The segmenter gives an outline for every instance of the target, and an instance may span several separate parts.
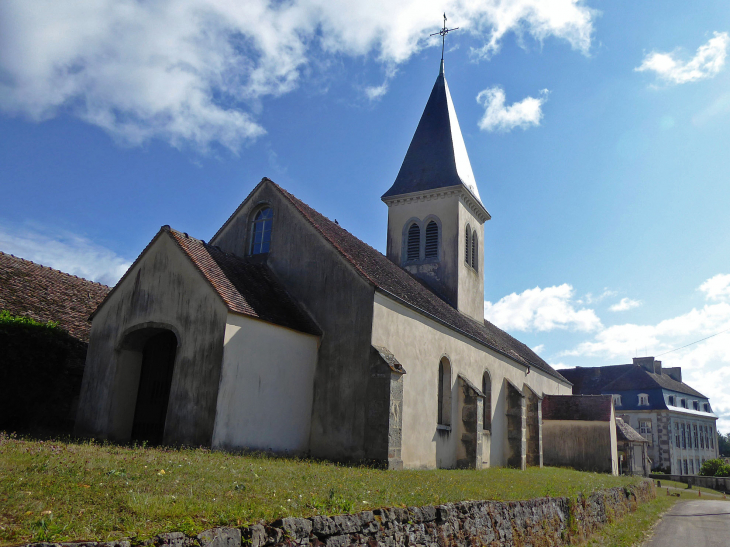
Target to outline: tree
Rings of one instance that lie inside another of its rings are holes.
[[[721,456],[730,457],[730,433],[724,435],[718,431],[718,443],[719,453]]]

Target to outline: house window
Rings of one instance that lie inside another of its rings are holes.
[[[697,474],[699,474],[701,470],[700,458],[698,456],[695,461],[696,461],[696,470]]]
[[[648,399],[648,395],[646,394],[639,394],[639,406],[648,406],[649,404]]]
[[[273,220],[273,210],[268,207],[264,207],[257,212],[252,223],[252,234],[250,252],[251,255],[268,253],[270,249],[271,236]]]
[[[420,227],[415,222],[409,227],[407,240],[406,261],[417,261],[420,257]]]
[[[482,390],[484,394],[483,419],[483,431],[491,431],[491,420],[492,416],[491,405],[491,378],[488,371],[483,372],[482,386]]]
[[[694,448],[697,449],[699,448],[698,439],[698,428],[697,424],[693,424],[693,430]]]
[[[612,397],[613,397],[614,405],[617,406],[622,406],[622,396],[619,394],[613,394]]]
[[[446,426],[450,425],[451,395],[451,368],[448,359],[444,357],[439,363],[438,376],[438,424]]]
[[[691,458],[689,461],[689,474],[694,474],[694,462]]]
[[[687,459],[684,459],[683,461],[684,475],[688,475],[688,463]]]
[[[465,230],[465,261],[468,266],[470,263],[471,238],[471,229],[469,224],[467,224]]]
[[[675,430],[675,437],[676,447],[680,449],[680,441],[679,426],[678,422],[674,422]]]
[[[651,446],[653,438],[652,433],[652,422],[649,420],[640,420],[639,423],[640,434],[648,441]]]
[[[704,427],[700,424],[699,430],[699,434],[700,448],[703,449],[705,448],[705,442]]]
[[[668,404],[671,406],[676,406],[675,403],[675,397],[670,395],[668,398]]]
[[[686,440],[685,425],[683,422],[681,426],[682,447],[684,449],[686,449]]]
[[[687,408],[687,404],[686,399],[685,400],[684,398],[680,400],[680,406],[683,408]]]
[[[475,230],[472,235],[471,246],[471,251],[470,262],[473,269],[478,270],[478,236]]]
[[[692,402],[693,410],[699,411],[699,403],[698,401],[694,401]]]
[[[425,258],[438,258],[438,224],[434,221],[430,221],[427,225],[426,229],[425,252]]]
[[[709,429],[709,433],[710,445],[711,449],[714,449],[714,434],[712,426],[710,426]]]
[[[703,406],[704,413],[705,412],[710,412],[710,408],[708,403],[704,403]]]

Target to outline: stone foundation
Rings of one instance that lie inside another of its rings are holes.
[[[602,526],[636,509],[637,504],[653,499],[656,494],[652,481],[645,481],[636,486],[610,489],[572,499],[566,497],[507,502],[493,501],[468,501],[435,506],[378,509],[350,515],[318,516],[307,518],[284,518],[267,525],[254,525],[242,528],[216,528],[191,537],[179,532],[160,535],[142,544],[149,547],[288,547],[311,545],[315,547],[374,547],[381,545],[389,547],[414,546],[443,547],[447,546],[464,547],[475,545],[516,547],[525,545],[550,546],[582,541]],[[54,544],[46,543],[29,544],[29,547],[132,547],[128,540],[106,543],[91,542]]]

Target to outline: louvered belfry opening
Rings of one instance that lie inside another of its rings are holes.
[[[177,338],[171,331],[165,331],[150,337],[144,345],[136,405],[132,430],[131,441],[146,442],[151,445],[157,445],[162,443],[177,346]]]
[[[471,244],[472,247],[471,252],[471,265],[476,271],[478,268],[478,236],[475,230],[472,235]]]
[[[408,231],[407,252],[407,261],[414,261],[419,260],[420,250],[420,227],[415,223],[410,226]]]
[[[471,243],[470,245],[471,237],[471,227],[467,224],[465,231],[465,262],[470,265],[470,257]]]
[[[435,221],[430,221],[427,226],[426,229],[425,254],[425,258],[438,258],[438,226]]]

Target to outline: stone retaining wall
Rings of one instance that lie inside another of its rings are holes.
[[[650,474],[650,477],[659,481],[668,480],[684,483],[691,487],[696,486],[712,489],[724,492],[730,493],[730,477],[712,477],[696,475],[680,475],[658,474]]]
[[[520,547],[556,546],[583,540],[603,525],[636,509],[637,504],[653,499],[656,494],[652,481],[644,481],[638,485],[625,488],[614,488],[577,498],[543,498],[510,502],[488,501],[468,501],[435,506],[378,509],[350,515],[318,516],[307,518],[284,518],[267,525],[254,525],[242,528],[216,528],[191,537],[179,532],[162,534],[142,544],[148,547],[291,547],[300,546],[323,547],[374,547],[381,545],[388,547],[413,546],[444,547],[448,546],[463,547],[475,545]],[[38,543],[28,547],[131,547],[130,540],[104,543],[64,543],[60,544]]]

